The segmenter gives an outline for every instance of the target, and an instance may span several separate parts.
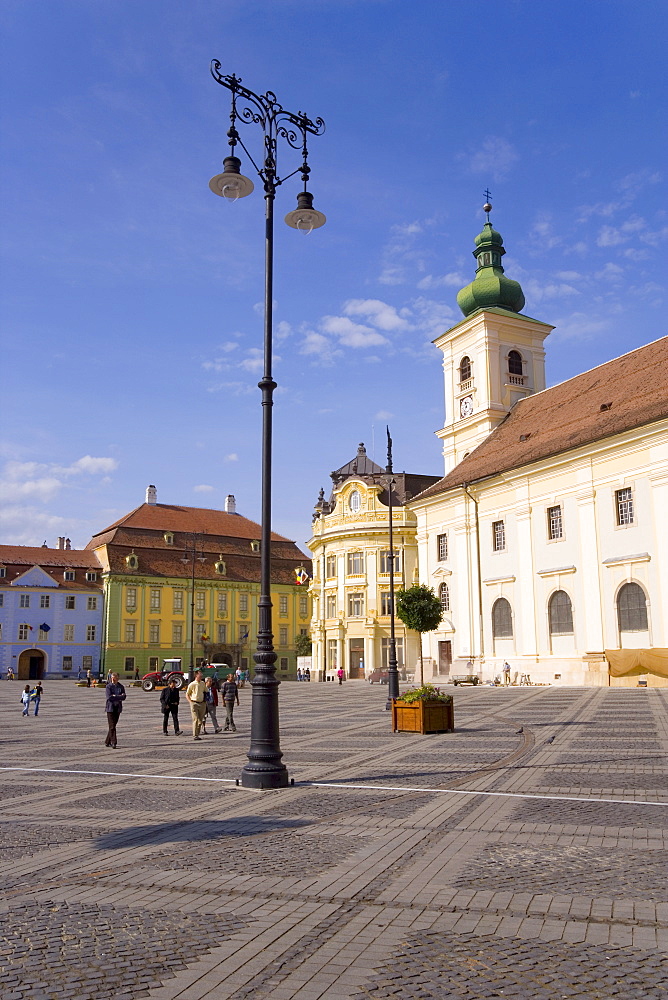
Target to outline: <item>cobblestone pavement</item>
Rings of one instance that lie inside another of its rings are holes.
[[[131,688],[119,726],[119,749],[105,749],[104,692],[47,681],[38,719],[21,717],[17,684],[0,683],[2,738],[0,857],[4,893],[0,901],[0,994],[4,1000],[88,1000],[146,997],[158,1000],[313,1000],[321,998],[442,998],[448,1000],[483,998],[656,1000],[668,994],[668,911],[665,843],[668,826],[668,689],[455,689],[456,732],[431,736],[390,733],[385,690],[354,681],[344,685],[284,684],[281,689],[281,741],[294,788],[259,793],[235,786],[248,748],[250,690],[242,689],[237,735],[207,735],[196,747],[189,737],[162,736],[158,695]]]

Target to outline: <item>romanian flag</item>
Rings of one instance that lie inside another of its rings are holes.
[[[302,585],[306,584],[309,579],[308,573],[306,571],[303,567],[295,568],[295,573],[297,584]]]

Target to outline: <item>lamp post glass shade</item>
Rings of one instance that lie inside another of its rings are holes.
[[[313,196],[310,192],[304,191],[298,194],[297,199],[298,205],[297,209],[289,213],[285,217],[285,221],[287,225],[308,235],[314,229],[322,227],[326,222],[326,215],[312,208]]]
[[[252,181],[240,173],[240,160],[235,156],[229,156],[224,159],[223,163],[224,169],[223,173],[214,176],[209,183],[209,187],[214,194],[233,200],[250,195],[254,189],[254,185]]]

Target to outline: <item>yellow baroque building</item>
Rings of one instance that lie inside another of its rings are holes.
[[[313,671],[318,679],[333,679],[341,667],[350,679],[367,678],[375,671],[388,668],[390,629],[390,604],[389,515],[388,478],[382,468],[368,458],[364,445],[360,444],[354,459],[331,474],[334,486],[330,498],[326,500],[322,489],[315,509],[312,538],[307,543],[313,558],[313,577],[310,590],[313,608],[311,626]],[[417,580],[416,515],[405,506],[408,499],[435,482],[439,477],[402,473],[393,473],[392,499],[394,566],[394,584],[396,589],[411,587]],[[402,675],[409,664],[412,671],[419,654],[418,634],[407,630],[397,618],[395,628],[398,666]]]
[[[260,525],[238,514],[233,496],[227,498],[224,511],[157,503],[156,488],[149,486],[145,503],[96,535],[87,543],[101,564],[105,599],[102,650],[102,670],[130,677],[159,668],[164,658],[181,658],[184,669],[189,666],[191,649],[195,666],[209,661],[224,662],[232,668],[252,668],[258,627],[257,605],[260,594]],[[310,574],[310,561],[293,542],[272,532],[271,594],[277,674],[280,679],[296,678],[296,635],[309,632],[310,602],[307,586],[297,584],[297,571],[301,569]]]

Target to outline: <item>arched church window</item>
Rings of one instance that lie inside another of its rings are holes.
[[[523,363],[521,354],[515,350],[510,350],[508,357],[508,368],[509,374],[519,375],[523,375]]]
[[[618,626],[620,632],[639,631],[646,631],[648,627],[646,596],[644,590],[636,582],[631,582],[622,586],[618,594],[617,603]]]
[[[566,592],[562,590],[558,590],[551,597],[549,601],[548,608],[549,630],[551,635],[566,634],[573,634],[573,621],[572,606],[570,598]]]
[[[494,603],[492,609],[492,633],[495,638],[507,638],[513,636],[512,613],[510,604],[506,598],[498,598]]]
[[[450,601],[448,583],[442,582],[439,588],[439,598],[442,612],[445,613],[450,611]]]
[[[461,360],[459,368],[460,382],[464,382],[470,379],[472,375],[472,367],[470,359],[468,356],[464,356]]]

